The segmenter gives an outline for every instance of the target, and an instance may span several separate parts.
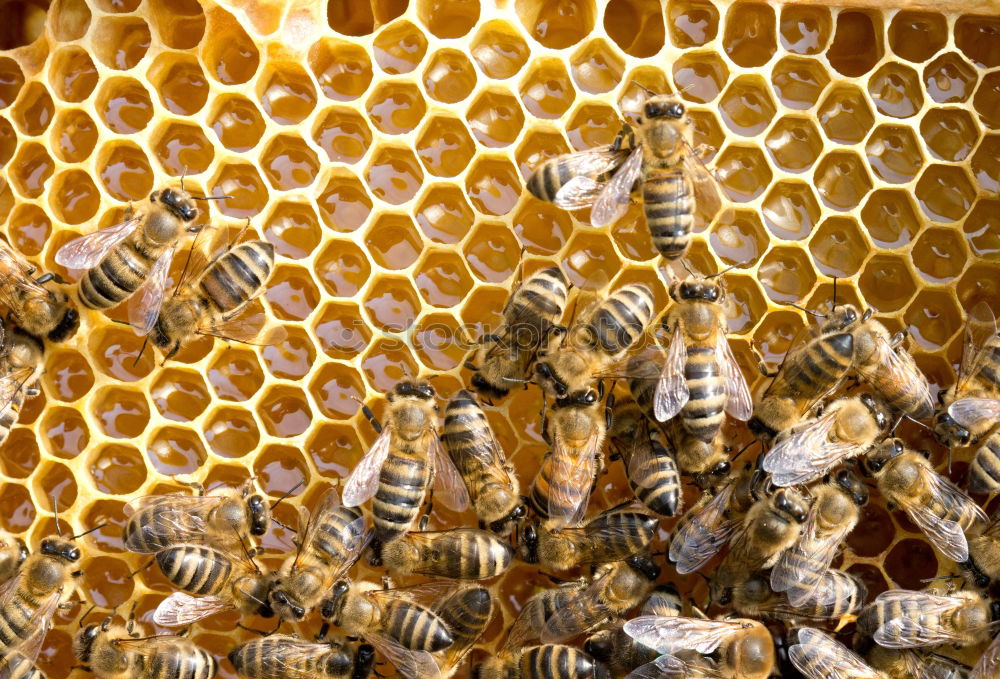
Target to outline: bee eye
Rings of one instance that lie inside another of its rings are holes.
[[[685,109],[683,105],[679,103],[675,103],[670,105],[667,111],[667,113],[670,117],[679,119],[684,115]]]

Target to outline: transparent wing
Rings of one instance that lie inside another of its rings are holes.
[[[387,425],[373,444],[371,448],[359,462],[350,475],[344,486],[342,497],[343,505],[350,507],[359,506],[375,495],[378,488],[380,471],[389,454],[392,428]]]
[[[832,441],[828,438],[836,422],[837,410],[831,408],[817,419],[794,430],[786,437],[779,441],[764,455],[762,469],[772,474],[772,481],[775,485],[784,487],[803,484],[820,477],[845,458],[858,451],[858,447],[853,443]]]
[[[319,504],[311,514],[299,538],[304,549],[315,549],[328,553],[330,558],[339,562],[339,567],[333,579],[339,579],[347,569],[353,566],[372,538],[372,532],[366,529],[366,520],[362,511],[347,507],[341,507],[340,499],[336,488],[330,488],[322,497]],[[347,519],[338,537],[344,548],[343,552],[331,553],[325,547],[331,543],[324,533],[329,517],[338,512],[343,512],[342,519]],[[347,518],[353,514],[355,518]]]
[[[968,314],[966,325],[964,350],[957,383],[956,393],[960,395],[964,392],[969,380],[977,376],[984,363],[989,352],[991,340],[997,335],[997,324],[995,316],[989,306],[984,302],[979,302]]]
[[[35,375],[35,370],[28,368],[24,368],[7,374],[0,378],[0,416],[7,414],[16,396],[24,389],[28,382]]]
[[[396,667],[400,675],[409,679],[441,679],[441,673],[436,661],[429,652],[407,649],[394,640],[384,636],[375,634],[369,634],[366,639],[385,659]]]
[[[735,521],[722,522],[722,518],[734,490],[733,483],[725,487],[706,504],[694,513],[679,529],[670,544],[669,557],[675,563],[678,573],[685,574],[697,571],[714,556],[727,542],[738,525]]]
[[[19,306],[24,303],[18,298],[30,299],[49,296],[49,291],[44,287],[31,278],[32,267],[23,260],[20,255],[0,241],[0,298],[4,299],[6,306],[10,307]]]
[[[967,675],[968,668],[953,660],[940,655],[930,655],[922,656],[912,651],[900,651],[907,669],[914,679],[966,679],[976,679],[975,674]],[[986,679],[987,675],[983,675],[982,679]]]
[[[685,367],[687,359],[687,353],[680,327],[676,326],[674,330],[666,361],[654,394],[654,415],[658,421],[665,422],[677,415],[689,399],[689,391],[685,375]]]
[[[147,541],[156,544],[176,544],[188,542],[203,544],[209,537],[206,531],[206,515],[224,500],[224,496],[192,496],[183,494],[169,495],[147,496],[134,500],[126,505],[126,516],[152,508],[153,513],[137,526],[137,530],[129,534],[125,541],[126,548],[133,552],[145,553],[149,550],[143,544]]]
[[[770,393],[787,394],[798,394],[801,390],[797,385],[790,382],[790,377],[794,371],[792,365],[796,363],[800,354],[805,351],[808,345],[819,337],[822,329],[819,324],[805,325],[793,338],[779,368],[778,373],[765,391],[765,395]],[[833,382],[827,391],[834,391],[846,375],[849,365],[844,363],[843,370],[837,369],[831,376]],[[813,403],[804,403],[802,407],[810,407]],[[828,371],[832,368],[828,366]]]
[[[543,644],[560,643],[592,630],[609,620],[613,615],[612,611],[599,599],[598,594],[603,581],[609,576],[610,571],[579,593],[557,609],[547,621],[541,632],[540,638]]]
[[[234,341],[246,344],[260,346],[271,346],[279,344],[288,336],[287,329],[281,325],[268,326],[268,318],[262,306],[255,304],[250,301],[216,325],[212,325],[207,314],[203,318],[196,330],[199,334],[213,336],[228,341]]]
[[[889,648],[916,648],[948,644],[956,644],[961,643],[963,636],[939,624],[930,625],[924,622],[925,617],[923,614],[919,620],[901,617],[890,620],[879,627],[873,637],[879,645]],[[927,618],[933,620],[937,618]]]
[[[156,261],[143,285],[130,297],[128,306],[129,320],[135,333],[140,336],[148,334],[156,322],[163,302],[170,265],[172,261],[175,249],[171,248]]]
[[[723,201],[719,186],[715,176],[704,164],[689,147],[689,151],[681,155],[684,169],[690,178],[694,194],[695,214],[701,223],[708,225],[722,209]]]
[[[596,457],[601,439],[600,433],[595,430],[585,444],[576,452],[565,444],[558,435],[555,439],[551,457],[552,473],[549,489],[549,519],[554,527],[569,527],[578,525],[582,521],[586,511],[596,470]]]
[[[136,216],[117,225],[91,233],[68,242],[59,249],[55,256],[56,263],[68,269],[83,270],[95,267],[113,247],[125,240],[136,228],[141,222]]]
[[[935,624],[932,628],[929,623],[937,623],[943,615],[949,615],[964,604],[964,600],[956,597],[931,594],[927,592],[896,589],[883,592],[876,597],[875,602],[886,610],[921,610],[920,621],[900,617],[888,620],[876,630],[873,638],[879,645],[889,648],[911,648],[930,645],[929,639],[940,638],[945,631],[938,629],[940,625]],[[948,640],[934,643],[952,643]]]
[[[53,625],[53,620],[62,595],[62,590],[58,589],[37,602],[37,607],[32,617],[32,626],[22,641],[14,645],[15,649],[32,662],[39,656],[46,636]],[[5,587],[0,599],[5,607],[3,610],[19,610],[6,608],[6,604],[18,605],[12,602],[14,590],[10,590],[9,595]],[[20,574],[14,579],[19,579]],[[8,581],[8,585],[14,581]]]
[[[597,227],[605,226],[614,222],[624,214],[630,201],[630,197],[633,186],[640,176],[643,162],[642,145],[636,147],[610,180],[604,186],[594,202],[591,217],[591,223]]]
[[[1000,635],[991,642],[973,668],[969,679],[995,679],[1000,671]]]
[[[469,500],[467,490],[461,474],[445,450],[436,432],[431,431],[427,434],[430,438],[429,449],[434,471],[434,483],[435,493],[447,507],[457,512],[463,512],[468,508]]]
[[[649,663],[640,666],[627,675],[625,679],[683,679],[688,676],[688,665],[678,658],[672,655],[664,655]]]
[[[280,644],[268,644],[268,665],[274,673],[266,675],[286,679],[315,679],[317,675],[317,667],[323,665],[317,664],[316,659],[329,652],[332,648],[331,644],[310,642],[291,635],[280,635]],[[268,640],[274,641],[276,637],[272,636]]]
[[[656,650],[661,653],[672,653],[679,650],[692,650],[704,655],[714,653],[724,641],[734,633],[743,629],[743,623],[737,621],[715,620],[681,617],[640,616],[625,623],[623,628],[628,635],[638,642]]]
[[[565,210],[574,210],[581,209],[591,206],[597,198],[605,184],[600,182],[589,176],[579,175],[571,179],[559,189],[552,203]]]
[[[905,496],[896,498],[900,505],[941,552],[950,559],[960,563],[968,560],[968,543],[962,526],[955,521],[943,519],[929,509],[923,498],[917,501]],[[959,488],[928,466],[919,466],[919,474],[924,487],[933,499],[935,504],[962,509],[963,514],[970,514],[975,521],[985,525],[989,521],[984,511]]]
[[[802,606],[812,599],[827,570],[832,562],[838,548],[848,532],[846,525],[841,525],[822,538],[818,534],[817,511],[815,502],[810,510],[802,535],[794,546],[784,552],[771,572],[770,579],[772,588],[779,592],[787,592],[789,603],[793,606]]]
[[[717,348],[717,355],[725,385],[727,397],[725,409],[728,414],[735,419],[746,422],[750,417],[753,409],[753,403],[746,380],[733,354],[729,343],[724,334],[720,333],[720,339]]]
[[[154,612],[153,621],[158,625],[165,627],[184,627],[214,614],[235,609],[231,604],[217,597],[211,596],[195,597],[183,592],[174,592],[160,603]]]
[[[982,398],[964,398],[954,401],[948,408],[948,412],[957,423],[967,428],[975,428],[983,422],[1000,419],[1000,399]]]
[[[653,467],[654,458],[653,445],[646,427],[642,427],[637,430],[633,439],[630,443],[626,443],[629,451],[626,468],[627,477],[637,486],[643,488],[648,488],[658,482],[655,475],[647,472]]]
[[[813,628],[800,628],[799,633],[799,643],[788,648],[788,653],[792,664],[809,679],[883,679],[882,675],[866,664],[858,655],[827,635]]]

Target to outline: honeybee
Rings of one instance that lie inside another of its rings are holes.
[[[247,551],[236,559],[216,549],[202,545],[181,544],[169,547],[157,553],[155,559],[163,575],[176,587],[183,591],[173,593],[161,602],[155,610],[153,619],[156,624],[166,627],[186,626],[211,615],[230,610],[238,610],[242,614],[273,617],[274,613],[267,601],[272,579],[269,573],[263,572]]]
[[[798,630],[799,643],[791,646],[788,650],[790,661],[799,671],[809,679],[888,679],[885,675],[871,667],[859,656],[822,632],[813,628],[805,627]]]
[[[933,594],[925,591],[889,590],[878,595],[874,601],[863,609],[857,620],[858,630],[861,634],[872,637],[877,644],[889,648],[919,648],[945,645],[966,646],[976,645],[990,640],[1000,617],[1000,603],[976,592],[961,590],[949,595]]]
[[[770,675],[775,663],[774,644],[769,631],[759,622],[747,619],[709,620],[676,616],[640,616],[625,623],[624,631],[638,642],[666,656],[654,662],[663,670],[672,672],[676,676],[688,676],[688,665],[693,665],[695,676],[706,676],[698,672],[704,665],[699,658],[688,660],[684,651],[692,651],[701,656],[712,656],[712,664],[707,667],[712,676],[745,679],[764,679]]]
[[[526,526],[519,537],[517,552],[518,558],[527,563],[540,563],[547,568],[558,571],[567,570],[583,564],[620,561],[644,551],[649,545],[655,535],[659,523],[657,517],[644,512],[613,508],[596,516],[582,527],[553,530],[546,524],[531,524]]]
[[[129,298],[129,321],[138,335],[146,335],[155,324],[163,299],[169,270],[177,244],[199,214],[194,198],[182,189],[165,188],[150,194],[149,202],[134,212],[130,206],[122,223],[69,241],[56,252],[55,261],[66,269],[86,270],[79,282],[79,298],[84,305],[93,309],[108,309]]]
[[[988,520],[983,510],[960,489],[935,471],[928,460],[919,454],[907,449],[900,439],[886,439],[863,460],[864,467],[875,479],[880,492],[887,501],[902,508],[929,540],[944,556],[960,564],[969,560],[969,552],[966,532],[981,533]]]
[[[644,284],[632,283],[617,289],[601,302],[590,305],[574,319],[569,328],[553,328],[544,349],[539,353],[535,368],[535,379],[546,395],[554,399],[566,398],[589,391],[595,378],[600,376],[631,347],[638,341],[652,320],[654,305],[652,293]],[[579,308],[579,296],[576,303]]]
[[[578,579],[560,582],[557,586],[541,590],[529,597],[514,622],[509,632],[509,638],[519,640],[520,645],[525,645],[530,641],[540,640],[540,636],[548,621],[559,611],[563,609],[576,597],[588,587],[588,580],[582,577]]]
[[[561,320],[568,294],[568,282],[559,267],[549,267],[535,273],[517,287],[508,300],[503,310],[504,324],[497,334],[484,336],[470,359],[465,362],[465,367],[475,372],[471,379],[472,386],[486,399],[501,399],[508,394],[511,383],[529,379],[531,366],[539,349],[553,326]]]
[[[726,336],[727,326],[722,304],[725,294],[723,287],[709,277],[698,280],[675,281],[670,285],[669,293],[674,305],[663,320],[663,328],[671,337],[666,359],[654,396],[654,415],[659,422],[666,422],[679,414],[681,423],[690,434],[705,442],[713,442],[719,435],[725,412],[737,420],[746,421],[750,416],[753,405],[745,379],[733,355]]]
[[[970,669],[949,658],[931,653],[921,653],[908,649],[891,649],[874,644],[865,655],[869,664],[890,679],[970,679]]]
[[[189,261],[185,271],[192,270],[199,273],[193,282],[185,281],[183,275],[173,295],[164,301],[150,335],[153,344],[164,352],[164,361],[172,358],[180,349],[183,343],[196,334],[211,335],[246,343],[253,342],[260,334],[264,321],[263,315],[244,313],[251,301],[263,293],[274,268],[274,246],[267,242],[255,240],[228,247],[210,261],[194,264]],[[275,333],[265,341],[271,344],[281,341]]]
[[[321,643],[306,641],[293,635],[271,635],[242,643],[231,650],[227,656],[239,676],[245,679],[365,679],[371,675],[374,665],[374,648],[366,643],[355,647],[338,641]]]
[[[458,589],[450,596],[444,599],[433,607],[434,612],[438,614],[451,632],[453,643],[446,649],[440,652],[441,658],[440,664],[443,676],[451,676],[481,636],[493,617],[493,600],[488,589],[478,585],[469,585]]]
[[[894,412],[900,413],[914,419],[922,419],[932,416],[934,409],[929,385],[926,377],[902,345],[906,335],[904,330],[891,335],[882,323],[872,317],[872,310],[868,309],[862,314],[860,322],[854,328],[854,357],[853,366],[862,380],[870,384],[881,400]]]
[[[705,494],[697,505],[687,512],[678,525],[677,530],[670,544],[668,555],[679,574],[683,575],[698,571],[716,555],[727,543],[741,523],[734,518],[727,517],[727,511],[737,492],[743,476],[732,479],[713,495]]]
[[[823,573],[809,597],[794,604],[789,601],[786,592],[776,592],[772,587],[766,574],[754,575],[734,585],[732,593],[732,608],[740,615],[756,618],[769,618],[792,621],[806,620],[815,621],[839,620],[858,611],[864,605],[867,589],[861,581],[848,573],[830,568]]]
[[[782,488],[758,500],[750,509],[731,539],[729,551],[717,569],[712,581],[713,599],[721,603],[728,603],[728,594],[719,595],[738,583],[748,575],[774,566],[784,551],[793,545],[800,535],[802,524],[807,520],[809,507],[806,501],[801,495],[790,489]]]
[[[173,635],[148,636],[135,629],[134,620],[130,619],[126,625],[113,624],[110,616],[100,625],[89,625],[80,629],[73,639],[73,653],[86,669],[102,679],[120,679],[124,677],[131,679],[212,679],[218,671],[218,664],[214,657],[185,637]]]
[[[600,679],[604,677],[603,668],[584,652],[572,646],[553,644],[526,647],[508,643],[500,652],[484,661],[474,672],[475,679]]]
[[[634,400],[628,399],[616,402],[609,436],[624,464],[629,485],[635,495],[645,507],[659,516],[669,518],[678,514],[683,506],[680,477],[672,448],[659,428],[651,427]]]
[[[838,399],[824,408],[818,407],[813,418],[799,424],[781,436],[763,458],[762,468],[771,474],[771,481],[778,486],[801,485],[821,477],[846,459],[866,454],[888,430],[890,422],[885,408],[870,394],[865,393],[858,396]]]
[[[400,382],[387,396],[389,403],[386,426],[384,430],[369,409],[363,405],[363,412],[379,435],[375,442],[349,476],[343,491],[343,505],[355,508],[374,496],[372,508],[376,536],[381,544],[386,544],[409,530],[417,517],[427,489],[433,479],[437,493],[446,506],[460,513],[468,507],[468,498],[462,477],[444,450],[436,430],[437,407],[434,402],[434,391],[427,381],[406,379]]]
[[[476,580],[496,577],[507,571],[513,556],[512,548],[493,534],[486,531],[470,528],[455,528],[442,531],[410,532],[384,545],[381,551],[382,562],[393,576],[402,577],[416,573],[421,575],[464,580]]]
[[[630,126],[625,124],[610,144],[583,151],[561,155],[545,160],[536,167],[526,183],[526,187],[531,194],[540,200],[552,203],[565,210],[574,210],[588,207],[596,196],[596,185],[593,194],[579,191],[590,184],[580,177],[586,177],[595,183],[609,180],[614,172],[625,162],[636,146],[636,137]]]
[[[859,477],[850,471],[841,469],[827,482],[811,490],[814,499],[800,537],[792,546],[783,552],[771,572],[770,583],[775,591],[786,593],[789,601],[793,606],[800,606],[810,599],[814,599],[820,584],[842,542],[858,523],[861,509],[868,501],[868,490]]]
[[[9,319],[27,334],[53,342],[62,342],[72,337],[79,328],[80,320],[78,311],[72,306],[67,295],[60,289],[54,289],[44,286],[50,281],[63,282],[51,273],[44,274],[35,279],[31,278],[36,269],[5,243],[0,240],[0,300],[10,310]]]
[[[480,520],[480,527],[487,527],[495,532],[504,534],[508,533],[511,524],[523,518],[527,512],[527,508],[519,494],[520,486],[512,465],[507,462],[501,447],[494,436],[484,413],[471,393],[462,389],[450,399],[445,411],[444,428],[441,440],[449,456],[463,478],[473,507]]]
[[[0,444],[6,439],[18,418],[20,410],[25,400],[38,394],[38,380],[44,368],[43,361],[43,346],[40,340],[16,328],[11,331],[3,332],[3,326],[0,322],[0,339],[2,339],[2,353],[0,353]]]
[[[19,650],[0,648],[0,676],[10,679],[46,679],[35,664],[34,651],[26,653]]]
[[[297,552],[286,559],[275,576],[269,595],[269,602],[275,613],[283,620],[298,621],[321,603],[332,588],[356,562],[371,540],[371,531],[366,528],[364,516],[360,509],[341,506],[336,489],[330,489],[324,496],[304,527],[299,531]]]
[[[982,534],[969,537],[967,539],[970,559],[960,565],[968,571],[975,586],[984,589],[989,586],[991,580],[1000,580],[1000,516],[994,514],[990,523]]]
[[[730,477],[732,469],[731,454],[720,436],[710,442],[702,440],[688,431],[678,417],[665,425],[665,429],[673,445],[678,466],[683,474],[690,475],[697,486],[703,489],[713,489],[718,487]]]
[[[127,504],[124,511],[128,519],[123,529],[123,541],[128,550],[139,553],[156,553],[175,544],[204,544],[216,547],[227,553],[237,552],[243,548],[242,540],[244,536],[261,536],[266,532],[271,516],[270,508],[262,494],[253,492],[252,479],[239,488],[217,490],[207,495],[199,484],[190,484],[197,494],[192,496],[183,494],[154,495],[141,497]]]
[[[0,585],[8,581],[13,578],[29,555],[29,552],[23,540],[7,533],[4,531],[0,531]]]

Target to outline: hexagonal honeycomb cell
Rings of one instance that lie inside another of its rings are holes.
[[[916,359],[936,386],[950,384],[960,351],[963,308],[1000,300],[995,268],[1000,255],[1000,22],[978,3],[885,7],[817,2],[447,0],[237,1],[28,0],[8,3],[10,25],[0,32],[0,217],[9,245],[43,269],[76,278],[53,262],[56,250],[73,237],[119,222],[125,206],[183,178],[188,189],[208,197],[205,222],[236,229],[244,226],[274,246],[278,265],[259,306],[288,332],[278,345],[258,346],[199,339],[165,364],[122,324],[126,313],[83,313],[84,332],[46,351],[41,395],[27,403],[0,453],[0,526],[31,542],[53,528],[52,497],[77,531],[108,520],[112,524],[83,539],[87,555],[79,591],[102,608],[137,600],[143,620],[168,590],[163,578],[148,571],[130,578],[143,559],[124,552],[119,538],[124,504],[144,494],[179,489],[168,477],[183,474],[213,486],[250,477],[274,500],[297,483],[342,478],[375,438],[355,399],[385,413],[381,395],[406,375],[441,374],[434,384],[444,398],[466,381],[464,341],[494,327],[516,276],[557,262],[580,288],[643,281],[664,305],[666,271],[635,203],[616,224],[594,228],[587,211],[565,212],[523,191],[533,167],[556,155],[612,142],[625,120],[634,124],[649,91],[681,96],[692,120],[694,140],[732,207],[697,230],[687,264],[703,274],[728,268],[726,311],[738,359],[751,369],[753,348],[771,365],[778,362],[806,319],[788,304],[820,308],[833,294],[871,308],[892,331],[907,329]],[[912,524],[878,499],[867,506],[841,566],[863,578],[872,593],[949,573]],[[488,412],[522,475],[543,452],[537,391],[529,390]],[[496,589],[511,595],[474,657],[496,649],[524,594],[544,585],[535,571],[519,566]],[[68,650],[76,619],[61,613],[42,653],[49,679],[82,678]],[[234,636],[234,616],[196,626],[192,636],[222,656]],[[279,529],[265,541],[265,561],[291,546],[292,533]],[[284,501],[283,522],[317,496],[311,488]],[[236,677],[225,659],[219,677]]]

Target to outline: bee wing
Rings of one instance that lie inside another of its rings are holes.
[[[991,642],[973,668],[969,679],[995,679],[1000,665],[1000,635]]]
[[[924,613],[919,621],[908,617],[893,618],[881,625],[873,636],[874,640],[880,645],[889,648],[913,648],[949,644],[958,644],[962,642],[962,636],[940,624],[928,625],[923,623]]]
[[[685,367],[687,359],[687,352],[679,325],[674,330],[667,357],[654,394],[654,415],[659,422],[665,422],[677,415],[689,399],[689,391],[685,375]]]
[[[704,164],[689,147],[688,152],[682,155],[682,164],[690,179],[694,193],[695,213],[700,222],[707,225],[722,209],[723,201],[718,182],[715,176]]]
[[[626,444],[630,451],[627,462],[626,471],[628,477],[632,483],[641,488],[650,488],[656,481],[653,475],[645,472],[651,467],[654,456],[652,443],[645,426],[635,433],[632,441]]]
[[[22,305],[18,298],[20,294],[15,295],[14,292],[22,293],[29,298],[49,296],[51,292],[31,278],[32,267],[25,262],[17,253],[4,244],[0,242],[0,271],[5,272],[0,279],[0,295],[8,308]]]
[[[729,539],[739,524],[734,521],[720,522],[734,489],[733,484],[729,484],[693,515],[677,532],[670,544],[669,559],[675,563],[678,574],[687,574],[698,570],[714,556]]]
[[[793,371],[787,366],[797,355],[806,350],[809,343],[818,338],[821,333],[821,327],[817,324],[810,324],[803,327],[792,339],[776,375],[764,394],[773,390],[777,393],[799,393],[799,389],[789,383],[789,377]],[[849,365],[845,363],[842,369],[829,366],[825,369],[834,371],[835,382],[830,391],[835,391],[847,373]],[[813,403],[809,403],[810,408]]]
[[[878,595],[874,602],[888,610],[917,610],[921,611],[919,621],[903,617],[889,619],[877,629],[872,638],[880,645],[889,648],[912,648],[930,645],[952,643],[955,636],[937,624],[932,627],[922,621],[938,621],[941,616],[950,614],[965,603],[959,598],[909,590],[889,590]],[[932,640],[944,638],[940,641]]]
[[[919,388],[922,393],[922,401],[916,411],[911,415],[916,419],[922,419],[934,413],[934,404],[926,378],[917,367],[912,358],[904,349],[897,349],[890,345],[886,338],[879,335],[877,341],[878,360],[859,370],[862,378],[869,381],[888,378],[891,382],[908,385],[914,390]]]
[[[560,643],[592,630],[613,617],[612,611],[602,602],[597,598],[597,586],[607,575],[607,573],[590,586],[572,598],[563,606],[559,607],[547,621],[541,632],[540,639],[543,644]]]
[[[692,650],[706,656],[716,651],[726,638],[743,628],[742,623],[736,621],[716,620],[682,617],[641,616],[625,622],[623,630],[636,641],[662,653],[671,653],[681,650]]]
[[[463,477],[445,450],[436,431],[429,434],[431,439],[429,445],[434,472],[434,485],[435,493],[447,507],[457,512],[463,512],[468,508],[469,502],[468,494]]]
[[[0,378],[0,417],[8,413],[10,407],[17,394],[24,388],[35,373],[34,369],[28,368],[24,368],[7,374]]]
[[[83,270],[95,267],[113,247],[120,243],[130,235],[141,222],[137,217],[133,217],[118,224],[80,237],[68,242],[57,251],[54,259],[56,263],[68,269]]]
[[[39,655],[48,632],[53,626],[53,620],[61,598],[62,590],[58,589],[38,602],[38,606],[32,618],[32,627],[29,633],[18,643],[13,648],[33,662]],[[6,584],[11,585],[15,580],[19,581],[15,587],[9,590],[5,587],[0,596],[0,605],[4,606],[3,610],[18,610],[17,608],[9,609],[7,605],[18,606],[12,599],[16,588],[24,586],[21,572],[15,578]]]
[[[752,414],[753,404],[747,383],[742,371],[736,361],[729,343],[724,334],[720,333],[720,338],[717,347],[717,355],[725,385],[727,397],[725,409],[728,414],[735,419],[746,422]]]
[[[955,521],[943,519],[927,508],[925,499],[921,497],[917,500],[907,497],[899,497],[898,502],[942,554],[959,564],[968,560],[968,543],[962,526]],[[970,512],[977,521],[985,524],[988,520],[985,512],[956,486],[927,466],[920,466],[919,473],[924,485],[935,502],[948,507],[961,507],[963,511]]]
[[[318,676],[316,666],[315,659],[331,650],[331,644],[310,642],[291,635],[281,635],[281,643],[276,645],[272,646],[267,657],[267,665],[270,670],[266,677],[280,677],[284,679],[314,679]]]
[[[988,346],[990,341],[998,332],[996,319],[990,307],[984,302],[980,302],[968,313],[962,362],[960,367],[956,393],[961,395],[968,381],[979,373],[989,353]]]
[[[800,628],[799,633],[799,643],[788,648],[788,655],[793,665],[809,679],[883,679],[881,674],[872,668],[858,655],[827,635],[813,628]]]
[[[370,449],[359,462],[344,485],[342,496],[343,505],[350,507],[359,506],[375,495],[378,488],[380,471],[389,453],[392,427],[386,426],[376,440]]]
[[[387,661],[394,665],[400,675],[409,679],[441,679],[441,673],[438,664],[429,652],[407,649],[396,641],[385,636],[373,634],[364,637]],[[308,676],[315,676],[314,672]]]
[[[613,223],[623,215],[629,203],[633,185],[640,178],[643,162],[643,154],[641,145],[635,148],[610,180],[603,187],[593,204],[591,215],[591,223],[596,227],[602,227]]]
[[[143,285],[130,297],[128,306],[129,320],[135,333],[140,336],[148,334],[155,324],[162,305],[169,271],[175,248],[171,248],[156,261]]]
[[[968,668],[949,658],[938,655],[921,656],[912,651],[900,651],[907,670],[914,679],[959,679],[966,676]],[[987,679],[987,674],[977,677],[974,672],[968,675],[969,679]],[[989,648],[983,656],[987,657]]]
[[[434,580],[401,587],[394,587],[390,589],[380,589],[368,591],[364,594],[382,606],[389,600],[403,600],[430,609],[442,599],[453,594],[460,585],[454,581],[442,580]]]
[[[662,656],[651,662],[640,666],[628,674],[624,679],[683,679],[688,676],[688,665],[675,656],[667,654]]]
[[[584,208],[593,204],[604,184],[597,181],[595,177],[611,171],[620,166],[627,156],[623,150],[614,150],[609,147],[605,147],[568,155],[563,161],[563,166],[570,174],[575,175],[558,190],[553,201],[556,206],[566,210],[574,210]]]
[[[552,470],[548,506],[549,518],[553,525],[560,527],[570,527],[579,525],[586,512],[596,469],[596,456],[599,452],[600,434],[594,431],[578,455],[566,447],[560,436],[555,437],[551,460]]]
[[[803,484],[820,477],[844,458],[857,451],[858,447],[854,443],[830,441],[829,435],[835,425],[837,411],[830,409],[812,422],[792,430],[788,436],[779,441],[765,454],[762,464],[763,469],[772,474],[772,481],[775,485],[784,487]]]
[[[948,412],[957,423],[967,428],[972,428],[976,427],[985,420],[990,421],[1000,419],[1000,399],[984,398],[962,398],[955,401],[948,406]]]
[[[137,531],[129,534],[125,541],[126,548],[133,552],[144,553],[148,550],[142,545],[147,539],[156,544],[168,543],[177,544],[188,542],[203,544],[206,539],[206,525],[205,516],[225,498],[221,496],[194,496],[179,494],[175,495],[148,496],[134,500],[126,506],[126,515],[129,516],[148,507],[155,507],[155,514],[139,526]],[[238,541],[238,535],[233,538]]]
[[[271,346],[279,344],[288,336],[287,330],[282,326],[276,326],[268,327],[268,317],[260,305],[251,305],[252,300],[248,300],[246,304],[241,306],[217,325],[210,324],[208,315],[203,316],[202,321],[196,329],[199,334],[213,336],[228,341],[234,341],[245,344],[259,346]]]
[[[232,604],[215,596],[195,597],[183,592],[175,592],[159,603],[152,618],[155,624],[165,627],[183,627],[215,614],[234,609]]]

